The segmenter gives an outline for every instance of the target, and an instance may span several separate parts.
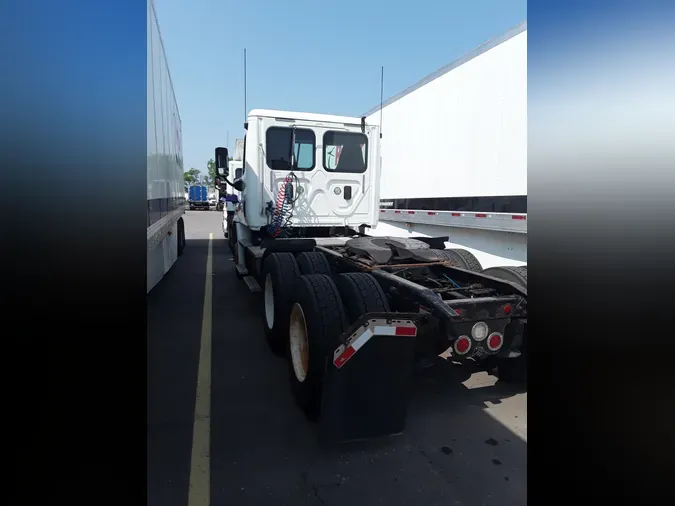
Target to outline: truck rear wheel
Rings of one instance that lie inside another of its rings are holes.
[[[343,303],[336,285],[329,276],[322,274],[302,275],[297,279],[293,293],[290,315],[289,335],[287,351],[292,389],[296,401],[310,420],[315,420],[319,417],[324,373],[326,361],[340,344],[339,338],[347,327]]]
[[[493,267],[485,269],[483,273],[490,276],[519,284],[525,288],[527,288],[527,266],[506,266],[504,267]]]
[[[331,267],[325,255],[320,252],[311,251],[309,252],[302,252],[297,255],[296,258],[301,275],[322,274],[331,275]]]
[[[370,273],[346,273],[335,276],[335,283],[341,295],[350,324],[354,323],[361,316],[366,313],[373,312],[390,312],[390,307],[386,295],[378,282]]]
[[[294,256],[287,252],[271,253],[265,260],[262,273],[263,291],[263,316],[266,339],[273,353],[279,356],[283,356],[285,344],[288,339],[289,319],[291,305],[292,293],[296,279],[300,273]]]
[[[444,250],[433,250],[438,255],[454,262],[456,267],[475,272],[481,272],[483,269],[478,259],[469,251],[462,249],[446,249]]]

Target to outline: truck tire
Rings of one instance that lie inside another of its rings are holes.
[[[298,264],[301,275],[322,274],[331,275],[331,267],[325,255],[320,252],[311,251],[309,252],[301,252],[295,257]]]
[[[485,269],[483,273],[493,277],[516,283],[521,285],[525,288],[527,288],[527,266],[520,266],[516,267],[512,266],[506,266],[504,267],[493,267]]]
[[[340,344],[339,338],[347,327],[344,306],[336,285],[329,276],[321,274],[298,276],[293,293],[289,321],[289,335],[287,350],[291,384],[294,397],[309,419],[313,421],[318,419],[320,412],[321,398],[326,361]]]
[[[481,272],[483,269],[478,259],[469,251],[462,249],[447,249],[443,250],[432,250],[440,256],[455,262],[454,266],[467,270],[475,272]]]
[[[343,301],[345,308],[349,325],[353,324],[360,317],[365,313],[374,312],[390,312],[390,307],[386,295],[378,282],[370,273],[346,273],[337,275],[334,279]]]
[[[184,222],[181,217],[177,222],[177,255],[179,258],[183,254],[186,244]]]
[[[277,252],[269,255],[264,261],[262,276],[263,300],[263,317],[266,339],[274,355],[283,356],[286,342],[288,338],[289,321],[292,295],[296,279],[299,275],[298,265],[293,255],[287,252]]]

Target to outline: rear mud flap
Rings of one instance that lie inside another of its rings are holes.
[[[336,349],[332,357],[328,357],[324,379],[319,434],[322,440],[332,442],[345,442],[399,434],[403,432],[406,423],[408,393],[413,367],[417,329],[414,322],[421,315],[411,314],[372,313],[362,317],[346,333],[345,344]]]

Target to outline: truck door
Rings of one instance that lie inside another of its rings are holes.
[[[326,189],[327,208],[326,213],[341,219],[347,224],[357,228],[361,223],[371,224],[373,219],[373,199],[374,181],[372,176],[377,169],[377,164],[373,162],[371,135],[371,131],[367,130],[364,134],[359,131],[326,128],[322,133],[322,138],[317,150],[319,171],[315,174],[315,178],[321,180]]]

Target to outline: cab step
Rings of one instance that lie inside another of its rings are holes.
[[[259,292],[261,291],[261,287],[256,279],[252,276],[244,276],[243,279],[247,286],[250,292],[254,293]]]

